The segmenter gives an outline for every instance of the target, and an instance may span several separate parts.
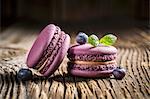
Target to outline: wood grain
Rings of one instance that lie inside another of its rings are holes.
[[[70,99],[97,99],[95,98],[102,99],[150,99],[150,41],[150,33],[146,33],[146,32],[138,28],[132,28],[121,33],[123,34],[118,34],[119,39],[116,45],[118,51],[118,55],[117,62],[119,66],[126,68],[127,72],[126,77],[122,80],[117,80],[112,77],[105,79],[96,78],[91,79],[87,79],[79,77],[74,77],[67,74],[67,64],[68,58],[67,60],[66,56],[63,62],[58,69],[52,76],[47,79],[43,78],[35,79],[30,81],[22,82],[17,79],[16,74],[19,69],[26,66],[25,62],[26,54],[28,50],[31,46],[37,35],[36,32],[40,31],[37,29],[19,27],[14,25],[2,33],[0,35],[0,99],[58,99],[63,99],[61,98]],[[72,34],[72,39],[75,36]],[[74,42],[74,39],[71,41]]]

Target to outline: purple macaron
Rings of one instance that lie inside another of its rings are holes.
[[[102,45],[95,47],[94,47],[90,44],[84,44],[82,45],[73,45],[73,46],[69,48],[68,53],[68,57],[70,61],[68,63],[68,68],[70,73],[75,76],[88,77],[107,77],[111,76],[113,71],[116,67],[117,65],[116,61],[117,53],[117,49],[115,47],[111,46],[106,46]]]
[[[70,36],[64,32],[57,26],[53,25],[55,24],[51,24],[47,26],[46,26],[41,32],[38,37],[35,41],[33,45],[28,54],[26,62],[27,66],[30,68],[36,69],[38,71],[44,76],[50,76],[59,66],[64,58],[64,57],[66,54],[70,44]]]

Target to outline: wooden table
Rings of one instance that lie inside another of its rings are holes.
[[[27,50],[30,48],[37,35],[37,32],[42,28],[34,28],[34,25],[28,24],[23,25],[15,24],[10,27],[1,33],[0,34],[0,99],[10,98],[15,99],[17,98],[22,99],[48,99],[46,98],[54,99],[58,99],[62,98],[69,99],[81,99],[79,98],[86,99],[93,99],[97,98],[106,99],[104,98],[111,99],[150,99],[150,35],[149,31],[144,30],[136,27],[131,27],[127,29],[120,30],[116,31],[119,32],[117,35],[119,39],[118,40],[116,46],[118,50],[118,54],[117,63],[122,67],[126,68],[127,72],[125,78],[122,80],[117,80],[112,77],[111,78],[103,79],[98,78],[94,79],[88,79],[76,77],[73,77],[67,74],[67,63],[68,59],[66,57],[63,62],[59,68],[51,77],[47,79],[43,78],[35,79],[30,81],[22,82],[17,79],[16,74],[19,69],[23,67],[26,67],[25,60]],[[71,37],[73,38],[76,36],[72,33],[70,33]],[[75,41],[72,39],[72,43]]]

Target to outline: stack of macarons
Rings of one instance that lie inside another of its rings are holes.
[[[107,77],[111,76],[113,71],[117,66],[116,60],[117,54],[117,50],[116,48],[112,46],[108,46],[100,45],[96,47],[94,47],[90,44],[85,44],[81,45],[75,45],[69,48],[68,55],[68,59],[69,57],[70,62],[68,63],[70,70],[69,70],[72,75],[86,77]]]
[[[116,40],[117,39],[114,35],[110,34],[104,37],[99,41],[98,37],[96,35],[92,35],[89,37],[84,33],[80,33],[76,38],[76,40],[78,44],[74,45],[73,46],[69,48],[68,53],[68,57],[70,61],[68,62],[69,70],[72,75],[84,77],[107,77],[111,76],[113,71],[117,66],[116,60],[117,54],[117,49],[109,44],[113,44]],[[106,38],[109,38],[110,42],[107,41]],[[99,43],[99,42],[103,40],[103,43]]]
[[[67,55],[70,61],[68,63],[68,71],[71,75],[75,76],[86,77],[110,77],[113,73],[116,79],[121,79],[125,76],[125,71],[121,69],[118,70],[116,61],[117,53],[117,49],[111,45],[115,43],[117,37],[111,34],[105,36],[99,40],[97,36],[96,35],[92,35],[88,37],[85,33],[79,33],[76,38],[77,44],[74,45],[69,48],[70,44],[70,36],[63,31],[61,31],[60,27],[53,25],[55,24],[50,24],[43,29],[33,44],[31,49],[29,51],[27,57],[26,63],[29,68],[24,68],[19,70],[17,77],[22,80],[27,80],[31,79],[33,75],[32,70],[37,71],[35,72],[41,75],[39,76],[47,77],[51,76],[58,68],[63,60],[68,50],[68,55]]]

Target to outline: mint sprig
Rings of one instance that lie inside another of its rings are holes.
[[[106,35],[99,40],[100,43],[105,45],[108,46],[112,45],[116,42],[117,38],[116,36],[112,34],[107,34],[109,35]]]

